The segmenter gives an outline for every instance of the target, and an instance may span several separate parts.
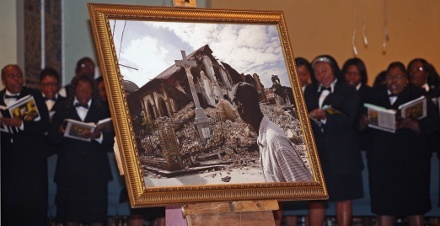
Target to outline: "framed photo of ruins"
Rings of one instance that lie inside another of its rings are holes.
[[[293,55],[283,13],[279,11],[251,11],[187,8],[155,7],[127,5],[113,5],[88,3],[89,14],[101,70],[103,76],[116,133],[116,138],[132,207],[157,206],[219,201],[264,200],[296,200],[327,199],[327,192],[295,67]],[[258,92],[260,109],[266,117],[280,128],[289,141],[292,150],[311,175],[311,179],[285,182],[270,182],[265,179],[260,158],[260,147],[257,141],[258,134],[241,119],[233,102],[233,87],[240,82],[250,83]]]

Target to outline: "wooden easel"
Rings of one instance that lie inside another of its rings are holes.
[[[268,226],[275,225],[273,210],[278,210],[279,208],[277,200],[262,200],[260,201],[244,201],[222,202],[197,203],[193,204],[189,204],[182,207],[182,211],[187,221],[188,226],[197,226],[216,225],[229,226],[227,225],[236,226],[257,226],[255,225]],[[173,0],[173,5],[176,7],[197,7],[196,0]]]
[[[275,225],[273,210],[278,210],[278,202],[275,200],[265,200],[261,201],[243,201],[203,203],[189,204],[183,207],[182,211],[187,220],[188,226],[222,225],[241,226],[251,226],[260,225],[262,226]]]

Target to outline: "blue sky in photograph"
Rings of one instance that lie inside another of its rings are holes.
[[[125,79],[133,82],[140,87],[155,77],[167,68],[174,64],[174,60],[182,59],[180,50],[185,50],[187,55],[204,45],[208,44],[213,51],[214,57],[230,65],[240,73],[249,74],[257,73],[265,87],[271,87],[271,78],[273,74],[279,75],[282,85],[291,87],[286,68],[283,53],[276,25],[200,23],[176,22],[163,22],[112,20],[110,26],[112,30],[116,52],[119,61],[121,72]]]

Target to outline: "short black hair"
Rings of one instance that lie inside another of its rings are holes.
[[[84,57],[80,59],[77,62],[76,66],[76,70],[78,70],[78,68],[80,68],[82,64],[84,64],[86,62],[90,62],[94,67],[96,66],[92,58],[88,57]]]
[[[253,108],[258,107],[259,109],[259,95],[257,89],[252,85],[246,82],[238,82],[233,88],[233,92],[232,90],[233,96],[233,101],[236,99],[241,102],[244,106],[247,106]]]
[[[310,62],[306,59],[302,57],[297,57],[295,58],[295,62],[297,69],[300,66],[305,66],[309,73],[310,73],[311,77],[310,80],[311,78],[312,83],[317,83],[317,81],[314,75],[314,72]]]
[[[313,75],[313,70],[311,65],[309,61],[306,59],[302,57],[299,57],[295,58],[295,63],[297,67],[302,66],[302,65],[306,67],[310,74]]]
[[[347,71],[349,66],[353,65],[356,66],[359,71],[361,78],[361,84],[367,85],[368,79],[366,67],[363,61],[359,58],[354,57],[356,58],[351,58],[347,60],[344,64],[342,68],[342,75],[346,75],[345,74]],[[345,83],[345,76],[342,76],[341,78]]]
[[[94,61],[89,57],[84,57],[77,61],[77,62],[75,70],[75,76],[77,76],[81,74],[86,73],[82,70],[82,66],[90,63],[92,65],[93,69],[94,70],[89,73],[88,74],[89,77],[94,78],[95,74],[95,72],[96,66]]]
[[[394,68],[398,68],[399,69],[403,72],[404,72],[406,77],[408,78],[406,68],[404,64],[401,62],[398,61],[390,63],[386,71],[387,71],[388,74],[390,70]]]
[[[409,71],[412,64],[416,62],[421,62],[423,66],[423,69],[427,71],[429,74],[430,69],[430,65],[429,64],[425,59],[421,58],[417,58],[413,59],[409,62],[407,66],[407,70]]]
[[[1,71],[1,79],[4,80],[6,75],[6,72],[9,67],[17,67],[20,71],[22,75],[23,73],[20,67],[16,64],[9,64],[5,66],[4,66]]]
[[[76,96],[76,88],[79,82],[81,81],[90,83],[92,87],[93,92],[92,97],[93,100],[98,100],[100,99],[99,95],[97,91],[97,86],[95,80],[91,78],[86,74],[80,74],[80,75],[73,77],[71,81],[71,85],[69,91],[67,95],[66,107],[70,109],[73,104],[74,100]],[[97,106],[98,108],[102,108],[100,101],[93,101],[92,104],[93,105]]]
[[[429,86],[438,89],[436,88],[440,86],[440,78],[438,74],[433,65],[423,58],[415,58],[408,63],[407,70],[408,80],[409,78],[409,71],[412,64],[416,62],[421,62],[423,66],[423,68],[427,73],[427,82]]]
[[[55,69],[50,67],[47,67],[43,69],[40,73],[40,84],[41,82],[45,77],[50,76],[51,76],[57,79],[58,83],[60,82],[60,77],[58,73]]]
[[[386,80],[386,76],[387,72],[386,70],[382,70],[375,78],[373,85],[373,87],[377,87],[383,85]]]

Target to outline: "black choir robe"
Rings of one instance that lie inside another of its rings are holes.
[[[114,131],[104,131],[102,144],[95,140],[89,141],[83,141],[65,137],[59,132],[59,128],[63,123],[64,119],[72,119],[81,121],[76,109],[73,105],[68,106],[66,101],[59,104],[56,109],[56,112],[52,119],[52,123],[49,134],[49,140],[54,143],[59,145],[56,152],[58,156],[54,180],[57,185],[58,192],[57,197],[57,218],[61,221],[92,222],[102,222],[106,220],[107,210],[107,184],[112,178],[110,167],[105,147],[112,146],[114,141]],[[110,117],[109,111],[103,104],[96,104],[97,100],[93,99],[86,116],[84,122],[97,122],[102,119]],[[78,197],[75,202],[71,202],[73,197]],[[83,197],[88,197],[88,199],[83,199]],[[66,211],[71,208],[74,210]],[[59,191],[68,191],[61,193]]]
[[[34,97],[40,116],[40,120],[36,121],[23,121],[24,131],[14,128],[12,133],[1,132],[1,189],[2,225],[47,225],[48,186],[47,165],[47,156],[44,148],[45,144],[44,134],[48,131],[49,123],[49,115],[43,98],[39,90],[23,87],[20,93],[19,98],[29,95]],[[6,92],[4,88],[0,93],[0,105],[5,105],[4,96]]]
[[[368,131],[361,131],[359,127],[360,125],[360,120],[363,113],[363,108],[364,110],[363,104],[367,101],[371,94],[372,90],[372,88],[368,86],[363,84],[357,91],[358,94],[360,99],[360,104],[358,112],[355,123],[355,127],[359,134],[360,147],[362,151],[368,151],[371,147],[371,141],[370,143],[371,137],[371,133],[368,133]]]
[[[363,170],[362,160],[359,146],[359,142],[354,125],[360,102],[359,97],[354,87],[340,81],[337,81],[334,87],[334,92],[329,94],[324,101],[322,105],[329,105],[343,113],[340,114],[327,115],[327,122],[320,127],[313,122],[311,122],[319,154],[320,152],[321,161],[325,168],[333,174],[340,175]],[[319,100],[320,94],[318,91],[318,84],[311,84],[306,87],[304,95],[308,111],[319,108]],[[321,153],[319,147],[325,147],[329,153]]]
[[[315,122],[311,122],[313,132],[319,157],[329,194],[329,200],[334,201],[349,200],[363,197],[362,180],[361,173],[363,166],[358,137],[357,132],[354,127],[356,116],[360,105],[359,97],[354,87],[338,80],[334,86],[334,90],[325,99],[322,106],[329,105],[341,112],[343,114],[327,114],[326,123],[319,126]],[[305,87],[304,96],[308,111],[319,108],[319,103],[320,93],[318,89],[319,84],[313,83]],[[350,185],[345,184],[350,182]]]
[[[418,121],[420,128],[420,134],[408,128],[398,129],[393,133],[369,128],[373,131],[372,148],[368,155],[368,162],[372,212],[381,215],[391,215],[400,216],[424,214],[431,209],[430,196],[430,172],[431,150],[429,144],[429,135],[434,133],[440,126],[440,120],[432,103],[428,99],[428,116]],[[426,94],[424,89],[411,85],[407,85],[397,97],[396,101],[391,105],[388,95],[387,87],[384,85],[373,90],[372,94],[368,102],[389,109],[396,109],[400,105]]]

